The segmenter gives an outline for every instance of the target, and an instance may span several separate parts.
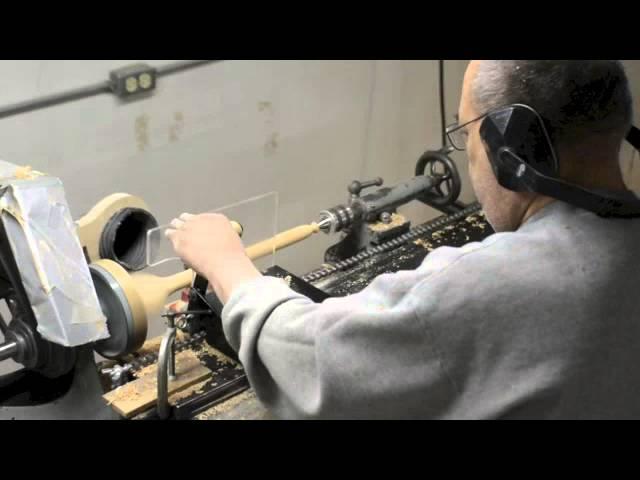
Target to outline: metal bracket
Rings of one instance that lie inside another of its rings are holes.
[[[159,352],[157,371],[157,411],[159,418],[163,420],[168,418],[171,410],[168,399],[168,380],[175,380],[175,346],[176,330],[174,317],[168,317],[169,326],[162,340]]]

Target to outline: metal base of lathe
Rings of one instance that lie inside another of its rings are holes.
[[[0,378],[0,420],[114,420],[119,418],[102,398],[103,390],[91,348],[84,347],[79,349],[75,368],[66,375],[56,379],[48,379],[37,373],[24,369]]]

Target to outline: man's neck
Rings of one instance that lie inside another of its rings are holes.
[[[605,190],[615,192],[624,192],[628,191],[623,179],[619,161],[620,153],[621,139],[612,134],[607,136],[592,136],[578,144],[573,144],[568,147],[559,147],[557,151],[560,164],[559,178],[567,182],[591,190]],[[556,199],[540,195],[536,195],[525,210],[522,218],[521,225],[525,223],[536,213],[554,201]]]
[[[558,149],[560,165],[559,177],[565,181],[591,190],[627,191],[620,167],[621,140],[615,136],[608,136],[592,137],[576,145]]]
[[[531,217],[544,208],[548,205],[557,200],[550,197],[539,195],[534,198],[525,211],[520,225],[524,225]]]
[[[603,190],[615,192],[624,192],[628,191],[619,168],[613,168],[609,165],[608,167],[604,167],[595,171],[592,170],[580,175],[573,175],[566,181],[575,185],[591,190]],[[522,218],[521,225],[523,225],[534,215],[548,205],[556,201],[556,199],[540,195],[537,195],[528,206]]]
[[[617,163],[609,163],[592,168],[587,171],[576,172],[565,176],[567,182],[577,185],[590,190],[605,190],[617,192],[623,192],[628,190],[624,182],[622,174]]]

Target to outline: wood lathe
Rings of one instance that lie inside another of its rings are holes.
[[[189,269],[166,278],[141,271],[141,236],[158,225],[142,200],[121,194],[105,199],[76,224],[77,234],[100,308],[106,320],[108,335],[100,340],[78,346],[61,346],[38,335],[38,322],[11,249],[8,232],[0,224],[0,251],[4,254],[0,272],[0,293],[12,308],[13,319],[9,326],[0,321],[6,340],[0,347],[0,360],[10,358],[26,367],[18,373],[0,377],[0,418],[229,418],[231,404],[245,410],[253,405],[246,376],[234,352],[226,342],[220,320],[221,304],[208,289],[207,281]],[[348,202],[320,212],[317,221],[291,229],[246,248],[247,255],[254,260],[302,241],[320,232],[341,237],[337,243],[326,251],[317,269],[298,276],[276,265],[262,273],[281,278],[293,289],[319,303],[330,297],[353,294],[366,287],[378,275],[417,267],[429,252],[441,245],[459,246],[492,234],[477,205],[464,205],[457,201],[460,190],[459,176],[446,151],[428,152],[417,161],[415,177],[391,187],[383,187],[382,179],[350,184]],[[416,200],[442,211],[444,216],[414,227],[396,208]],[[169,325],[163,338],[147,339],[148,324],[161,314]],[[35,404],[31,399],[33,391],[48,392]],[[182,292],[181,300],[165,305],[175,292]],[[113,235],[103,235],[110,224]],[[242,228],[234,223],[237,232],[242,235]],[[94,352],[103,359],[95,361]]]

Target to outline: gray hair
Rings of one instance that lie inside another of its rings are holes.
[[[633,114],[632,98],[626,73],[621,62],[613,60],[488,60],[480,62],[472,88],[474,104],[482,114],[492,109],[516,103],[526,104],[535,109],[543,118],[555,145],[573,143],[583,136],[597,134],[617,134],[623,136],[627,134],[631,126]]]

